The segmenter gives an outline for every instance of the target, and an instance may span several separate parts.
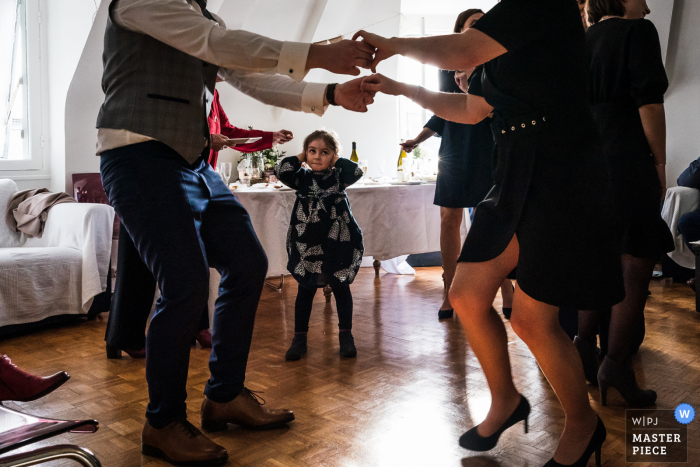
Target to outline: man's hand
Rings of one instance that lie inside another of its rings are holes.
[[[381,74],[375,74],[364,78],[361,87],[362,90],[369,93],[373,93],[380,92],[385,94],[398,96],[399,95],[406,95],[406,89],[407,85],[405,83],[401,83],[391,79]]]
[[[391,39],[361,30],[354,34],[352,41],[359,39],[357,38],[362,38],[361,44],[364,44],[372,48],[374,53],[374,58],[371,64],[371,71],[376,74],[376,68],[379,63],[389,58],[398,53],[398,52],[394,46],[396,44]]]
[[[210,146],[213,151],[217,152],[224,148],[234,144],[230,139],[223,135],[219,134],[211,134],[211,144]]]
[[[342,40],[335,43],[327,45],[311,45],[307,59],[307,70],[315,68],[321,68],[337,74],[346,74],[356,76],[360,74],[360,68],[368,69],[372,65],[373,59],[374,48],[366,43],[360,41]]]
[[[348,110],[359,112],[367,112],[367,106],[373,103],[375,92],[362,90],[362,83],[364,78],[356,78],[356,79],[336,85],[334,97],[336,104],[337,104]]]
[[[403,143],[400,144],[400,145],[406,153],[411,153],[413,149],[415,149],[420,143],[418,140],[414,139],[410,140],[408,140]]]
[[[279,144],[284,144],[292,140],[294,136],[292,132],[287,130],[281,130],[273,133],[272,142],[273,146]]]

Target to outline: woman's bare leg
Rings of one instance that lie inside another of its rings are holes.
[[[477,431],[480,436],[489,436],[497,431],[519,404],[520,396],[513,383],[507,345],[507,336],[504,324],[492,307],[497,291],[510,271],[516,266],[519,250],[517,242],[514,238],[504,252],[495,259],[480,263],[458,263],[454,280],[450,292],[450,301],[459,317],[470,345],[481,365],[486,377],[492,397],[492,403],[486,418],[479,426]]]
[[[578,460],[585,450],[596,428],[597,420],[595,413],[590,406],[582,364],[578,353],[572,342],[560,326],[558,318],[558,308],[538,301],[524,293],[520,288],[516,287],[511,325],[518,336],[528,345],[562,405],[566,416],[565,428],[554,455],[554,460],[567,466]]]
[[[440,239],[442,262],[444,271],[443,276],[445,287],[444,300],[440,309],[445,310],[452,309],[448,294],[455,275],[455,271],[462,244],[461,243],[460,229],[464,213],[464,209],[460,208],[452,208],[440,207],[441,221],[441,228]]]

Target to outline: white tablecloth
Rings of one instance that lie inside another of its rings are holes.
[[[386,260],[403,255],[440,251],[440,208],[433,204],[435,184],[402,186],[384,185],[372,186],[356,185],[348,188],[347,192],[353,214],[363,232],[365,249],[365,256],[371,256],[379,260]],[[267,254],[269,263],[268,276],[286,274],[287,255],[285,245],[288,226],[296,196],[295,191],[250,188],[243,190],[238,190],[234,193],[250,214],[253,226]],[[462,226],[463,236],[466,235],[468,216]]]

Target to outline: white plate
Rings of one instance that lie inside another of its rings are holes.
[[[408,181],[406,182],[390,182],[391,185],[396,185],[400,186],[409,185],[419,185],[423,182],[417,181]]]
[[[229,139],[229,142],[233,142],[231,143],[235,145],[240,145],[251,144],[260,140],[263,137],[254,137],[252,138],[235,138]]]

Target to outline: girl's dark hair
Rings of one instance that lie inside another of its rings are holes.
[[[327,147],[331,149],[339,157],[342,149],[338,140],[338,136],[334,131],[320,130],[316,130],[307,136],[304,141],[303,144],[304,153],[306,153],[308,149],[309,144],[314,141],[319,139],[323,140]]]
[[[604,16],[624,16],[626,12],[626,9],[622,0],[587,0],[587,9],[588,21],[591,25],[599,22]]]
[[[462,29],[469,18],[475,14],[479,13],[484,14],[484,12],[480,9],[469,9],[459,14],[456,21],[454,28],[454,33],[461,33]]]

